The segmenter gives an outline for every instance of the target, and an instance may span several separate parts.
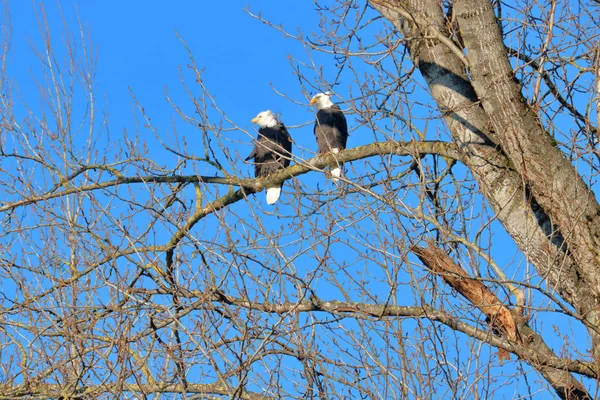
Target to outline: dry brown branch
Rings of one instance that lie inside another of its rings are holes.
[[[180,394],[209,396],[220,395],[230,395],[234,389],[225,387],[219,384],[188,384],[185,388],[180,384],[161,383],[149,384],[137,384],[137,385],[118,383],[107,383],[101,385],[72,388],[71,387],[54,384],[39,384],[33,383],[14,386],[6,385],[0,385],[0,400],[12,400],[22,398],[56,398],[85,399],[108,395],[112,395],[115,393],[127,393],[147,395],[157,395]],[[244,391],[239,393],[237,398],[249,400],[261,400],[274,399],[275,397]]]
[[[564,372],[563,368],[557,364],[551,365],[542,360],[555,357],[551,349],[545,344],[543,339],[529,328],[518,314],[506,307],[503,303],[481,280],[473,279],[442,250],[430,241],[429,247],[425,248],[415,245],[411,249],[427,267],[463,296],[486,315],[492,326],[496,328],[516,346],[511,350],[500,346],[499,359],[510,359],[506,352],[510,351],[532,364],[537,365],[540,370],[555,387],[558,394],[567,399],[591,399],[584,386],[569,374]]]
[[[377,155],[386,155],[411,156],[418,157],[429,154],[440,155],[449,159],[460,160],[460,154],[454,144],[437,141],[424,141],[422,142],[389,142],[375,143],[348,149],[337,154],[324,157],[319,156],[305,160],[273,174],[267,179],[241,179],[237,177],[201,176],[197,175],[185,176],[156,176],[128,177],[120,176],[115,179],[84,186],[71,187],[61,190],[53,189],[46,193],[19,201],[6,203],[0,207],[0,212],[10,211],[19,207],[83,192],[92,191],[123,185],[133,184],[164,183],[195,183],[228,185],[246,188],[248,194],[263,190],[267,185],[284,181],[292,177],[299,176],[311,171],[322,170],[326,167],[335,165],[340,162],[356,161]],[[59,186],[68,186],[68,180],[63,180]],[[206,213],[213,212],[207,209]]]
[[[494,326],[500,330],[509,340],[516,342],[520,342],[517,329],[517,325],[512,311],[507,307],[503,303],[498,297],[479,280],[472,278],[459,266],[441,249],[433,244],[433,242],[429,242],[429,247],[425,248],[415,245],[411,249],[430,270],[441,277],[446,283],[461,294],[470,302],[484,313]]]

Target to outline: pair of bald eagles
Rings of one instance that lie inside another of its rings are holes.
[[[259,113],[251,122],[258,124],[259,130],[255,145],[251,153],[245,160],[254,160],[255,176],[260,177],[267,175],[285,167],[289,166],[291,160],[292,144],[291,138],[285,126],[271,111],[267,110]],[[318,108],[314,129],[319,153],[338,152],[346,148],[348,134],[347,121],[339,106],[331,102],[331,95],[327,92],[315,95],[309,104],[314,105]],[[266,188],[266,199],[268,204],[272,205],[280,198],[282,184]],[[330,170],[335,182],[341,175],[341,169],[340,165]]]

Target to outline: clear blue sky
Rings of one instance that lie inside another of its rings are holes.
[[[305,101],[297,81],[292,78],[288,55],[301,56],[302,48],[296,41],[284,37],[247,14],[248,1],[209,2],[205,1],[108,1],[59,2],[71,35],[78,35],[76,9],[89,32],[98,61],[96,81],[97,95],[106,97],[112,131],[132,125],[132,109],[129,88],[150,114],[158,126],[169,127],[172,111],[165,101],[164,90],[166,86],[177,95],[186,96],[181,90],[178,67],[182,67],[189,78],[187,53],[177,34],[185,41],[195,56],[198,66],[205,69],[204,80],[219,104],[241,127],[250,127],[250,121],[259,111],[270,108],[282,113],[282,119],[289,125],[305,122],[312,118],[313,112],[308,106],[304,109],[285,101],[273,92],[271,85],[300,101]],[[39,74],[38,62],[33,60],[32,45],[41,50],[41,40],[32,1],[11,1],[13,24],[13,52],[9,72],[16,81],[22,83]],[[250,9],[294,30],[301,24],[304,30],[317,27],[318,19],[313,2],[297,1],[253,1]],[[54,43],[60,44],[64,32],[62,18],[54,1],[48,1],[45,7]],[[26,86],[20,88],[29,99],[35,99],[37,95],[35,88]],[[38,16],[42,7],[37,5]]]

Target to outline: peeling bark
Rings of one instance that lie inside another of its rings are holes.
[[[479,280],[472,278],[460,267],[442,250],[434,246],[430,241],[429,248],[425,248],[415,245],[411,250],[430,270],[440,276],[446,283],[457,291],[484,313],[491,323],[511,341],[519,341],[515,319],[512,314],[510,309],[503,304],[498,297]]]
[[[495,327],[508,339],[513,342],[517,342],[528,349],[529,353],[518,351],[514,352],[522,359],[535,367],[548,381],[555,389],[558,395],[564,399],[592,399],[580,382],[575,379],[569,372],[544,365],[539,362],[545,358],[555,358],[556,356],[539,335],[526,325],[525,321],[501,302],[497,296],[479,280],[472,278],[441,249],[430,244],[427,249],[416,245],[411,249],[427,267],[442,278],[446,283],[457,291],[485,314],[491,323]]]

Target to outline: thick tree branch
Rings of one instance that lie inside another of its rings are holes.
[[[316,299],[295,303],[267,303],[253,302],[248,300],[227,295],[221,292],[217,292],[211,296],[213,301],[268,313],[279,314],[306,312],[325,312],[329,314],[344,315],[355,318],[373,318],[396,317],[425,318],[433,321],[437,321],[453,329],[494,346],[515,354],[535,366],[546,367],[573,372],[593,378],[600,376],[600,368],[596,363],[558,358],[550,350],[540,353],[538,348],[534,348],[501,338],[486,330],[482,330],[465,323],[446,313],[427,306],[395,306],[383,304],[372,304],[352,302],[330,301]],[[518,327],[526,343],[539,336],[529,329],[522,331],[523,327]],[[207,297],[202,293],[192,292],[196,296]]]
[[[243,179],[233,176],[227,177],[194,175],[182,176],[164,176],[154,175],[139,177],[117,177],[116,179],[84,186],[71,187],[60,191],[53,189],[46,193],[21,200],[6,203],[0,206],[0,212],[5,212],[24,206],[77,193],[99,190],[117,186],[140,183],[201,183],[237,186],[245,188],[248,193],[261,191],[270,184],[282,182],[291,177],[302,175],[312,170],[317,170],[336,165],[340,162],[354,161],[378,155],[395,155],[402,156],[411,155],[417,157],[427,154],[434,154],[457,160],[460,160],[461,155],[454,144],[438,141],[390,142],[374,143],[345,150],[336,155],[320,156],[301,161],[266,178],[260,179]],[[67,186],[67,182],[63,182],[62,186]]]

